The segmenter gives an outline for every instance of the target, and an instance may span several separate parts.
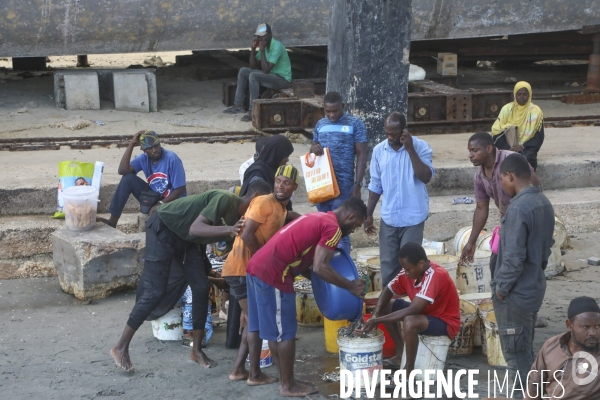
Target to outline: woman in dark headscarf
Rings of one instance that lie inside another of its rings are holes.
[[[289,139],[281,135],[274,135],[268,139],[256,162],[251,165],[245,172],[244,177],[244,181],[240,193],[240,197],[245,195],[250,184],[257,179],[265,180],[272,188],[274,187],[276,170],[279,166],[285,164],[288,160],[294,149],[292,144]]]

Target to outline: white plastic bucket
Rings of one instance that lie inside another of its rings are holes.
[[[448,336],[433,336],[419,335],[419,344],[418,346],[414,369],[418,369],[422,371],[427,370],[444,370],[447,355],[451,341]],[[403,356],[401,364],[401,369],[405,368],[406,360],[406,345],[403,352]],[[423,380],[423,375],[416,375],[415,380]],[[435,381],[437,378],[437,374],[429,376]]]
[[[269,348],[268,341],[263,339],[262,346],[260,357],[260,368],[266,368],[272,365],[273,363],[272,355]],[[246,360],[248,363],[250,362],[249,355],[248,355]]]
[[[507,365],[502,352],[499,331],[494,311],[490,311],[487,315],[484,322],[486,333],[487,355],[488,364],[491,366],[500,367],[506,367]]]
[[[74,186],[65,189],[62,193],[63,201],[64,205],[63,210],[65,214],[65,222],[68,228],[73,231],[86,231],[92,229],[96,223],[96,215],[98,200],[98,191],[94,188],[90,186]]]
[[[458,265],[457,276],[457,288],[461,294],[482,293],[490,291],[491,272],[489,266],[490,261],[489,258],[475,258],[473,262],[469,265],[461,264]]]
[[[555,241],[555,245],[557,245],[561,248],[566,248],[570,245],[570,241],[569,236],[564,223],[561,218],[555,215],[555,220],[553,237]]]
[[[426,255],[441,255],[446,253],[446,249],[445,244],[444,242],[440,242],[430,241],[426,239],[423,239],[422,244],[423,248],[425,249]]]
[[[447,270],[456,287],[457,283],[457,271],[458,267],[459,257],[453,255],[446,254],[442,255],[427,255],[428,259],[441,266]]]
[[[155,338],[166,341],[181,341],[183,337],[182,314],[181,304],[178,303],[174,308],[158,319],[151,321],[152,330]]]
[[[491,251],[491,244],[490,242],[493,234],[491,233],[485,233],[481,235],[477,238],[476,245],[476,249],[487,251]]]
[[[370,337],[361,338],[355,337],[338,336],[337,342],[339,349],[340,373],[344,370],[348,370],[356,378],[355,371],[368,371],[368,376],[372,378],[375,370],[379,370],[376,385],[379,385],[383,361],[383,352],[384,336],[383,331],[377,329],[372,331],[374,335]],[[358,388],[364,389],[363,373],[359,372]],[[354,381],[354,389],[358,382]]]

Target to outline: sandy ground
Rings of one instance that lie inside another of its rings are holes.
[[[244,382],[229,382],[227,378],[237,351],[224,348],[225,328],[219,326],[209,344],[208,355],[219,362],[218,368],[206,370],[188,360],[189,350],[176,343],[161,342],[153,338],[149,323],[144,324],[132,342],[131,355],[137,371],[132,375],[117,369],[107,352],[120,335],[134,301],[134,292],[123,292],[106,299],[82,302],[61,291],[57,278],[0,280],[0,314],[4,317],[0,334],[0,390],[4,399],[63,399],[67,395],[72,398],[97,399],[108,397],[160,399],[170,398],[231,399],[235,398],[268,399],[279,398],[276,385],[248,388]],[[51,75],[24,79],[11,73],[0,73],[0,138],[85,136],[131,134],[142,128],[171,133],[179,132],[244,131],[250,129],[250,124],[238,122],[236,118],[221,113],[220,81],[198,81],[192,78],[193,69],[169,67],[157,70],[160,113],[145,114],[115,111],[110,103],[104,103],[101,111],[67,111],[54,108]],[[599,232],[572,237],[573,249],[566,252],[565,259],[569,272],[549,282],[546,298],[540,314],[548,319],[549,327],[537,330],[535,346],[538,350],[546,339],[563,331],[566,308],[571,298],[580,295],[596,296],[600,277],[597,267],[589,267],[580,260],[600,254]],[[61,159],[104,160],[107,164],[106,182],[118,179],[115,173],[123,149],[108,149],[46,151],[22,153],[3,152],[0,162],[3,172],[0,183],[4,187],[20,187],[22,179],[31,179],[30,184],[46,186],[48,181],[56,182],[56,164]],[[253,143],[231,143],[226,145],[185,144],[172,148],[185,156],[184,162],[192,172],[210,176],[236,178],[238,165],[252,154]],[[339,363],[336,356],[325,352],[322,328],[298,328],[296,371],[299,377],[312,381],[319,386],[320,394],[311,398],[333,398],[339,391],[339,384],[321,382],[319,375],[335,370]],[[548,129],[546,143],[540,154],[540,162],[563,158],[596,157],[597,127],[579,127],[566,129]],[[434,162],[450,165],[466,165],[465,134],[428,136],[436,154]],[[448,357],[447,368],[480,368],[478,393],[487,392],[487,359],[476,351],[472,356]],[[600,105],[566,106],[558,101],[537,101],[547,116],[600,115]],[[90,61],[95,68],[123,68],[130,64],[139,64],[156,53],[131,55],[90,56]],[[93,124],[79,132],[56,127],[57,123],[75,119],[103,121],[105,126]],[[55,69],[75,66],[75,57],[52,57],[50,65]],[[164,62],[174,62],[174,54],[160,54]],[[296,145],[297,156],[306,150],[306,145]],[[8,61],[0,59],[0,67],[8,67]],[[268,373],[275,374],[275,368],[269,368]]]
[[[206,370],[189,360],[189,350],[181,346],[179,342],[162,342],[153,338],[149,322],[143,325],[133,340],[130,353],[136,369],[135,373],[129,374],[116,368],[108,352],[120,335],[136,297],[133,292],[121,293],[106,299],[83,302],[61,291],[57,278],[0,280],[0,313],[3,317],[3,328],[0,332],[0,389],[6,399],[63,399],[67,393],[71,398],[100,399],[107,397],[162,399],[169,398],[232,399],[236,398],[263,399],[279,398],[276,385],[250,388],[243,382],[229,382],[227,378],[237,351],[224,348],[225,326],[217,327],[206,353],[220,363],[215,369]],[[600,281],[599,267],[591,267],[579,261],[600,253],[599,234],[580,234],[572,240],[573,249],[566,252],[565,259],[569,272],[548,282],[547,293],[539,315],[548,319],[549,327],[536,330],[535,346],[536,352],[546,339],[564,331],[565,313],[571,298],[582,295],[597,296],[597,288]],[[310,398],[326,398],[339,392],[339,384],[321,382],[320,375],[334,370],[339,364],[337,356],[325,352],[322,328],[300,328],[298,332],[296,369],[298,377],[311,381],[318,385],[321,393]],[[487,393],[487,372],[489,368],[485,357],[476,349],[473,355],[465,356],[450,356],[447,361],[447,369],[480,369],[477,390],[482,395]],[[265,370],[271,374],[277,374],[274,367]]]

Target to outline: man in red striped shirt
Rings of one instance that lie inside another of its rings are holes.
[[[406,362],[405,369],[408,377],[414,367],[419,341],[418,335],[441,336],[447,336],[452,340],[460,329],[460,304],[457,290],[447,271],[442,267],[428,260],[425,251],[421,245],[414,243],[408,243],[399,250],[399,262],[403,269],[382,291],[375,310],[371,318],[359,332],[368,332],[383,322],[396,347],[396,355],[386,361],[391,365],[399,367],[402,361],[403,349],[406,342]],[[391,299],[395,295],[401,296],[408,295],[410,302],[400,299]],[[403,321],[403,332],[401,333],[398,325],[399,321]]]

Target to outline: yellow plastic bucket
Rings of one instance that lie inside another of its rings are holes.
[[[478,323],[477,306],[465,300],[460,300],[461,325],[458,333],[451,343],[449,349],[449,354],[471,354],[473,350],[473,340],[475,324]]]
[[[494,311],[490,311],[485,318],[484,322],[486,334],[487,356],[488,363],[490,366],[501,367],[506,367],[507,365],[502,352],[498,327]]]
[[[346,326],[351,323],[347,320],[330,320],[324,317],[324,326],[325,344],[326,350],[330,353],[335,354],[339,354],[339,347],[337,342],[339,329]]]

